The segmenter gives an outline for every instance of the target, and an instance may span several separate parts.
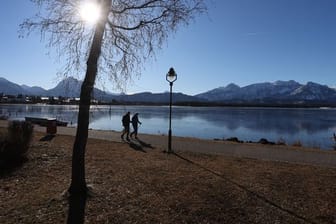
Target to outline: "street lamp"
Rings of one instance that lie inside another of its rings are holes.
[[[177,75],[172,67],[171,67],[166,75],[166,80],[169,82],[170,86],[170,107],[169,120],[169,124],[168,141],[168,153],[170,153],[172,152],[171,145],[171,139],[172,135],[171,126],[172,108],[172,90],[173,82],[176,81],[177,77]]]

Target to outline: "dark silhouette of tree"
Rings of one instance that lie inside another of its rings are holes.
[[[87,195],[87,189],[85,174],[85,150],[88,136],[89,112],[92,93],[97,74],[101,75],[106,74],[118,86],[129,81],[133,75],[139,75],[144,61],[154,56],[155,50],[160,48],[169,35],[175,32],[179,25],[188,24],[197,14],[205,12],[206,8],[204,0],[91,0],[100,6],[101,11],[100,18],[96,24],[89,26],[82,20],[79,14],[80,5],[85,1],[82,0],[31,0],[39,6],[39,12],[35,17],[25,20],[21,25],[22,35],[28,35],[33,31],[39,31],[42,38],[47,39],[48,47],[55,47],[60,55],[65,57],[66,61],[63,74],[68,75],[73,72],[78,73],[86,69],[85,77],[81,87],[77,131],[73,147],[71,184],[69,190],[70,195]],[[86,66],[82,64],[86,62]]]

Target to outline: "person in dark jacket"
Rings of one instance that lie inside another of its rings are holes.
[[[134,133],[135,137],[136,138],[137,138],[138,130],[138,124],[142,125],[140,124],[143,124],[139,121],[138,114],[139,113],[135,113],[132,118],[131,123],[132,121],[133,131],[130,136],[132,137]]]
[[[127,112],[122,118],[122,124],[124,128],[122,133],[121,135],[121,139],[124,140],[124,136],[126,133],[126,140],[129,141],[130,139],[129,140],[130,124],[130,112]]]

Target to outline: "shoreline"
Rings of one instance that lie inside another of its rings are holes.
[[[296,110],[284,108],[279,110],[275,108],[271,109],[266,108],[262,109],[256,109],[244,107],[237,109],[230,108],[204,109],[200,108],[196,109],[176,106],[174,113],[173,130],[174,135],[194,137],[204,139],[226,139],[236,137],[245,142],[257,142],[264,138],[265,142],[284,143],[290,146],[294,145],[312,148],[318,148],[322,150],[333,150],[335,146],[335,142],[332,137],[334,130],[333,123],[336,121],[333,115],[334,110],[312,109],[302,109]],[[151,134],[158,135],[168,133],[167,126],[169,122],[166,116],[168,108],[154,106],[156,107],[138,106],[133,107],[121,106],[112,107],[104,106],[92,106],[90,113],[92,117],[90,121],[90,127],[100,129],[121,131],[120,118],[127,110],[140,112],[141,115],[140,120],[144,121],[144,126],[139,130]],[[21,105],[16,108],[9,105],[2,110],[9,115],[9,120],[24,120],[27,115],[45,118],[57,118],[58,120],[68,122],[70,126],[77,123],[76,109],[64,105],[32,106]],[[28,111],[41,111],[37,113],[32,113]],[[55,111],[61,111],[57,115]]]
[[[329,109],[336,109],[336,104],[330,103],[306,103],[301,104],[293,103],[281,103],[277,104],[267,103],[234,103],[236,102],[228,103],[204,102],[175,102],[174,106],[189,107],[233,107],[233,108],[237,107],[260,108],[299,108],[306,109],[312,108]],[[169,102],[161,103],[139,102],[132,102],[124,101],[117,103],[102,103],[92,104],[93,106],[97,105],[98,106],[169,106]],[[47,105],[78,106],[80,103],[50,103],[40,102],[36,103],[10,102],[0,102],[0,105]]]
[[[336,141],[334,148],[323,148],[312,146],[306,146],[302,144],[300,140],[298,140],[291,144],[287,144],[285,140],[280,139],[277,141],[270,141],[266,138],[261,137],[258,141],[246,140],[242,140],[235,136],[227,138],[205,138],[189,136],[179,136],[173,135],[172,137],[176,139],[185,139],[205,141],[215,142],[219,142],[236,144],[248,144],[264,146],[271,146],[269,147],[275,146],[284,147],[288,149],[297,150],[319,151],[326,152],[336,152]],[[103,136],[109,135],[106,133],[114,133],[113,136],[119,133],[121,134],[121,131],[116,130],[112,129],[113,130],[95,129],[89,128],[89,133],[89,138],[96,138],[101,139],[101,137],[95,135],[90,133],[99,132],[104,133]],[[58,132],[57,134],[62,134],[75,136],[75,132],[76,128],[75,126],[57,126]],[[151,133],[143,133],[139,132],[139,136],[151,136],[152,138],[159,137],[164,137],[168,138],[168,135],[164,133],[159,134]],[[46,126],[41,126],[37,124],[34,124],[35,130],[42,132],[46,132]],[[11,120],[5,119],[0,119],[0,127],[7,127],[7,123]]]
[[[267,161],[277,161],[298,164],[303,164],[330,167],[336,167],[336,151],[332,150],[323,150],[314,148],[290,146],[286,145],[274,145],[255,143],[239,143],[228,141],[222,141],[208,140],[190,137],[180,137],[172,136],[172,149],[175,151],[187,151],[205,154],[223,155],[232,157],[256,159]],[[167,150],[167,146],[168,140],[166,135],[138,134],[140,141],[132,140],[132,143],[139,145],[141,147],[141,142],[154,148],[157,148],[163,151]],[[114,131],[97,130],[89,129],[89,138],[104,140],[121,143],[120,132]],[[76,127],[61,127],[57,126],[57,135],[75,136],[76,132]],[[34,124],[34,130],[42,133],[46,133],[46,128]],[[9,121],[0,121],[0,127],[7,127]]]

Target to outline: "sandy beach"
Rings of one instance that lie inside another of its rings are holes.
[[[335,204],[336,182],[335,153],[312,149],[281,146],[269,146],[257,144],[245,144],[173,137],[173,148],[176,153],[172,154],[162,153],[166,150],[167,136],[160,136],[139,134],[139,140],[134,139],[129,143],[122,142],[119,132],[90,130],[86,156],[86,175],[88,184],[92,187],[94,195],[86,200],[85,206],[84,223],[336,223],[336,209]],[[64,223],[68,216],[69,203],[63,193],[70,184],[71,163],[71,153],[75,130],[71,128],[58,127],[56,136],[50,139],[46,139],[45,127],[35,126],[34,139],[28,155],[28,161],[19,168],[0,173],[0,223]],[[8,123],[1,121],[1,126],[5,127]]]

